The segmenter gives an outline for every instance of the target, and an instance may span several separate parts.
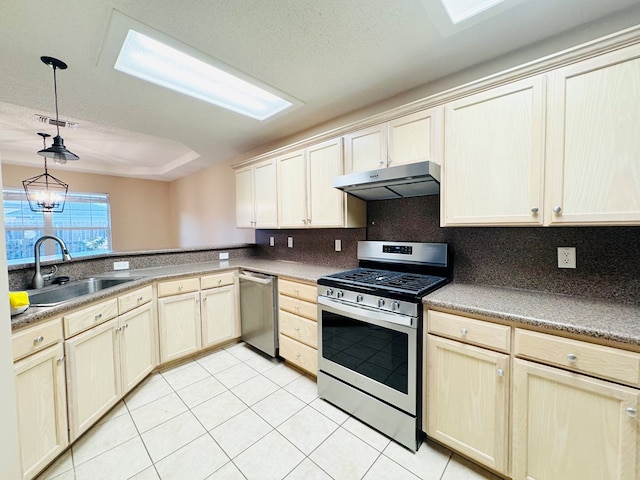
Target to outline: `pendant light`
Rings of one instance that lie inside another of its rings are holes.
[[[64,70],[68,66],[63,62],[55,58],[46,56],[42,56],[41,61],[53,68],[54,80],[54,88],[57,135],[54,137],[52,146],[44,149],[39,151],[38,154],[47,158],[53,158],[54,162],[62,164],[66,163],[69,160],[79,160],[78,156],[74,154],[65,147],[63,138],[59,134],[59,123],[57,93],[56,69]]]
[[[29,202],[30,209],[35,212],[63,212],[66,200],[68,189],[68,185],[48,173],[47,166],[47,158],[45,155],[44,162],[44,173],[40,175],[24,180],[22,183]],[[51,136],[46,133],[39,132],[38,135],[42,137],[44,146],[46,149],[46,138]]]

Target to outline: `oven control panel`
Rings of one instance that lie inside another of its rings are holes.
[[[405,245],[395,245],[383,244],[383,253],[388,253],[408,255],[413,255],[413,247]]]
[[[358,292],[343,288],[318,285],[318,296],[334,299],[355,306],[362,306],[377,310],[395,313],[406,316],[417,317],[422,304],[407,301],[397,300],[382,296],[371,294]]]

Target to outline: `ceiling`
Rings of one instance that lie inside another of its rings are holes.
[[[57,71],[60,119],[79,123],[79,128],[60,130],[67,147],[81,159],[55,168],[172,181],[219,161],[227,160],[432,81],[594,21],[601,25],[616,17],[616,28],[640,23],[640,1],[634,0],[518,0],[468,26],[452,27],[437,0],[89,0],[3,0],[0,18],[0,157],[3,163],[42,166],[42,159],[34,153],[43,147],[38,130],[55,135],[55,127],[37,122],[35,114],[54,116],[52,71],[38,59],[45,54],[65,61],[70,68]],[[303,105],[263,123],[139,80],[114,70],[108,60],[114,55],[107,36],[114,10],[299,100]]]

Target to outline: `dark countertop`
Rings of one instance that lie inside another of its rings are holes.
[[[452,283],[424,297],[422,302],[425,306],[440,309],[453,310],[473,315],[480,315],[518,324],[556,331],[585,336],[640,348],[640,305],[623,303],[542,292],[467,284]]]
[[[12,331],[45,319],[51,318],[100,300],[106,298],[159,281],[178,278],[186,276],[203,275],[234,269],[242,268],[268,274],[285,277],[308,282],[315,282],[320,277],[344,270],[344,268],[323,266],[284,261],[277,261],[254,258],[244,258],[236,260],[218,261],[147,268],[143,269],[108,272],[94,277],[117,277],[121,278],[134,277],[135,280],[91,294],[82,296],[53,307],[29,307],[26,312],[11,318]]]

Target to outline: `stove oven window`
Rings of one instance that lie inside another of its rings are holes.
[[[328,312],[323,312],[322,327],[322,354],[324,358],[405,394],[408,394],[408,335],[400,332],[359,321],[340,315]]]

